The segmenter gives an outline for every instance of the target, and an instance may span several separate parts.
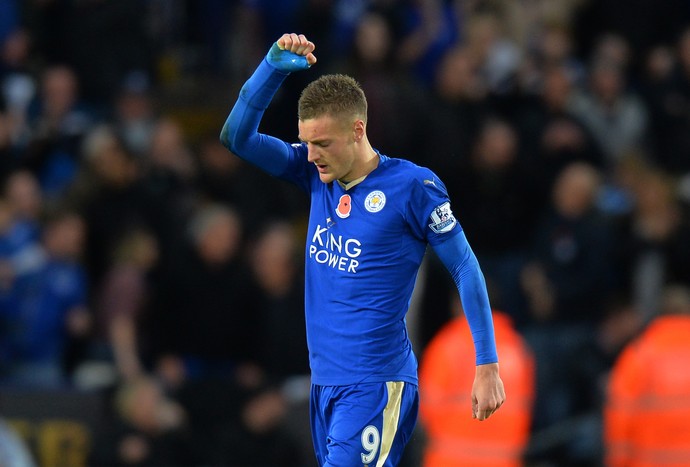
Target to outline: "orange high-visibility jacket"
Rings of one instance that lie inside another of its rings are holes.
[[[656,318],[638,338],[626,347],[615,364],[608,383],[607,398],[604,410],[606,465],[612,467],[662,467],[666,466],[689,467],[690,461],[690,316],[669,315]]]
[[[534,392],[534,359],[522,338],[513,328],[509,316],[495,311],[493,315],[498,354],[500,361],[500,375],[506,389],[506,403],[488,419],[481,422],[472,418],[471,392],[475,374],[475,352],[469,327],[464,317],[452,320],[433,338],[423,355],[420,367],[420,419],[425,429],[428,439],[424,454],[424,466],[431,467],[477,466],[488,467],[516,467],[522,465],[521,458],[529,438]]]

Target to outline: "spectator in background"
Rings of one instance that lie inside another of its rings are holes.
[[[182,129],[180,125],[172,119],[168,118],[159,120],[154,127],[144,162],[150,170],[157,170],[168,173],[178,179],[183,183],[187,183],[195,177],[195,169],[193,156]]]
[[[488,119],[482,124],[468,160],[456,170],[446,172],[445,179],[450,192],[454,194],[458,211],[463,213],[463,227],[473,235],[473,248],[487,275],[493,279],[503,298],[506,312],[520,325],[526,323],[524,306],[518,276],[525,263],[529,243],[540,215],[542,202],[539,198],[534,181],[530,179],[519,159],[519,145],[518,136],[512,126],[504,120]]]
[[[8,178],[5,184],[5,196],[13,208],[15,219],[28,225],[28,229],[34,233],[31,238],[37,239],[40,228],[40,222],[44,209],[43,195],[38,181],[34,175],[28,171],[20,170],[12,173]]]
[[[553,189],[550,208],[537,228],[531,253],[531,259],[520,274],[532,321],[525,328],[525,337],[535,353],[537,376],[534,428],[537,431],[591,410],[598,397],[597,378],[603,367],[600,356],[594,352],[597,327],[604,315],[604,305],[616,283],[613,276],[613,230],[609,223],[596,209],[595,202],[601,181],[601,173],[589,165],[579,162],[566,167],[558,177]],[[582,462],[595,462],[596,451],[589,443],[596,443],[597,433],[590,430],[588,436],[582,436],[576,423],[570,423],[560,445],[546,455]]]
[[[0,98],[0,183],[2,183],[12,170],[16,167],[17,163],[12,152],[11,137],[11,126],[9,120],[9,118],[4,111],[3,101]]]
[[[28,118],[29,106],[36,96],[37,86],[34,76],[35,72],[29,61],[31,49],[31,38],[28,31],[22,28],[17,28],[0,45],[0,101],[4,100],[7,105],[7,111],[10,139],[14,148],[22,148],[26,146],[29,137]]]
[[[269,319],[274,321],[262,328],[262,306],[276,305],[274,312],[298,298],[293,295],[278,297],[279,293],[274,289],[270,300],[254,287],[250,272],[241,255],[242,224],[234,211],[222,205],[208,205],[199,208],[190,223],[190,243],[177,254],[176,262],[162,280],[151,337],[158,341],[157,372],[188,412],[190,426],[201,451],[199,460],[212,465],[295,465],[295,442],[279,429],[288,409],[287,400],[273,385],[285,383],[286,373],[293,374],[300,363],[289,361],[292,368],[271,366],[272,373],[261,366],[271,348],[264,348],[264,333],[274,333],[284,317],[274,315]],[[285,356],[297,344],[291,343],[288,348],[281,348],[271,356],[287,364]],[[287,319],[291,327],[299,325]],[[286,342],[285,334],[281,334],[281,342]]]
[[[604,414],[605,429],[606,465],[610,467],[654,467],[690,465],[690,426],[687,422],[690,415],[690,372],[683,371],[690,356],[690,290],[687,286],[669,285],[665,289],[660,313],[640,335],[626,347],[614,365],[607,388],[607,397]]]
[[[15,278],[8,298],[1,310],[7,334],[1,339],[9,346],[9,369],[2,379],[2,383],[22,386],[45,387],[58,387],[66,382],[64,368],[69,338],[84,338],[90,330],[91,317],[87,307],[87,295],[88,287],[86,275],[79,261],[83,250],[86,225],[80,216],[71,212],[60,212],[46,222],[42,242],[45,253],[45,261],[39,269],[34,272]]]
[[[186,224],[193,211],[197,195],[193,190],[196,182],[197,170],[193,153],[179,123],[169,118],[158,119],[153,129],[149,147],[141,161],[142,170],[139,189],[141,193],[142,209],[144,215],[142,224],[148,226],[156,234],[161,250],[161,259],[165,261],[179,244]]]
[[[176,465],[193,465],[197,463],[193,457],[192,448],[187,426],[187,416],[183,407],[166,395],[160,384],[150,377],[140,376],[119,385],[113,399],[114,410],[113,417],[106,421],[104,428],[96,435],[93,449],[90,456],[89,465],[124,465],[131,466]]]
[[[41,245],[41,234],[42,226],[39,222],[39,216],[43,210],[42,197],[35,177],[27,171],[16,171],[11,173],[5,183],[3,193],[4,197],[0,199],[0,279],[2,291],[1,295],[7,300],[4,305],[6,312],[10,312],[14,302],[12,297],[17,283],[23,283],[27,278],[40,273],[45,266],[45,250]],[[8,313],[5,318],[11,321]]]
[[[625,271],[624,284],[631,295],[642,320],[646,322],[653,318],[660,307],[663,287],[670,282],[690,285],[690,221],[680,205],[676,192],[676,184],[670,176],[659,170],[647,169],[639,174],[631,188],[634,201],[634,209],[622,222],[623,231],[619,236],[620,271]]]
[[[567,27],[575,22],[578,11],[581,7],[582,0],[519,0],[514,2],[491,1],[487,2],[479,1],[460,2],[477,10],[489,8],[496,12],[503,23],[503,27],[516,42],[522,46],[536,45],[543,37],[541,33],[553,27],[558,28]]]
[[[73,205],[83,214],[88,227],[87,247],[85,260],[91,279],[95,285],[100,284],[107,267],[110,256],[124,233],[135,226],[147,225],[149,203],[141,183],[141,167],[132,154],[127,151],[111,126],[99,126],[89,133],[84,142],[83,149],[84,159],[78,179],[72,186],[65,201]]]
[[[283,382],[289,378],[309,375],[308,357],[305,334],[303,284],[294,229],[291,225],[283,222],[269,222],[264,227],[251,247],[251,256],[250,263],[254,279],[259,288],[257,296],[257,304],[260,308],[262,327],[260,334],[260,348],[261,364],[269,374],[279,382]]]
[[[530,178],[541,199],[547,200],[557,175],[568,165],[578,161],[587,163],[600,168],[603,164],[603,158],[600,148],[587,127],[571,112],[569,107],[574,93],[574,84],[572,75],[567,66],[560,64],[551,66],[543,70],[543,79],[539,94],[524,99],[517,112],[516,125],[519,132],[522,152],[525,156],[524,164],[531,174]]]
[[[648,114],[642,100],[638,96],[627,91],[625,70],[619,61],[624,59],[607,59],[595,57],[595,61],[590,65],[589,88],[585,93],[576,95],[570,105],[571,110],[593,135],[604,154],[604,168],[608,172],[623,155],[627,151],[643,147],[648,141]]]
[[[605,218],[598,213],[595,203],[601,180],[601,173],[587,164],[577,162],[565,167],[558,177],[552,191],[551,206],[546,212],[535,233],[532,254],[533,261],[523,270],[522,283],[530,303],[533,323],[577,322],[581,323],[596,322],[600,315],[602,305],[613,285],[611,268],[612,258],[612,229]]]
[[[9,289],[14,276],[14,269],[11,262],[11,255],[13,250],[8,239],[11,233],[14,219],[13,218],[13,211],[9,202],[4,197],[0,199],[0,240],[2,240],[0,243],[0,264],[2,264],[3,278],[2,280],[4,289]]]
[[[680,67],[676,50],[671,45],[659,44],[651,49],[644,55],[640,78],[640,94],[649,112],[649,125],[650,141],[648,159],[666,171],[673,167],[668,163],[673,163],[670,158],[677,149],[677,143],[670,143],[668,138],[670,121],[668,111],[674,108],[678,103],[678,96],[669,100],[668,95],[672,88],[677,72]],[[682,162],[682,156],[678,162]]]
[[[40,218],[43,210],[42,193],[34,176],[26,171],[16,171],[11,174],[5,183],[4,194],[7,201],[11,219],[4,230],[0,235],[0,256],[10,262],[12,267],[14,276],[19,277],[34,272],[42,266],[44,259],[44,255],[40,246],[41,229]]]
[[[434,78],[434,74],[439,62],[447,50],[454,46],[461,37],[461,22],[459,16],[459,10],[455,9],[453,3],[440,0],[421,0],[406,2],[400,7],[404,13],[405,21],[404,28],[398,41],[397,56],[400,65],[425,86],[430,87]]]
[[[10,254],[10,250],[5,246],[0,257],[0,310],[4,310],[0,315],[0,353],[0,377],[4,377],[8,370],[10,363],[10,356],[12,351],[12,347],[6,338],[10,332],[10,325],[11,321],[8,312],[11,301],[12,291],[15,279],[15,269],[13,266]],[[13,222],[12,210],[10,205],[5,198],[0,198],[0,238],[7,237],[11,229]]]
[[[158,119],[154,106],[150,79],[144,71],[131,71],[125,78],[123,83],[116,96],[113,107],[115,113],[113,117],[115,128],[126,146],[133,154],[143,158],[150,147],[155,126]]]
[[[142,229],[134,229],[123,236],[114,252],[112,261],[97,295],[95,312],[98,328],[98,333],[93,352],[95,357],[108,360],[114,364],[118,376],[125,381],[132,381],[146,373],[147,356],[150,357],[150,342],[145,342],[146,331],[153,332],[151,328],[143,329],[150,317],[150,309],[153,296],[151,272],[158,260],[159,252],[157,241],[153,235]]]
[[[302,193],[287,184],[266,183],[268,176],[255,167],[232,154],[228,155],[227,149],[223,147],[215,134],[202,140],[198,151],[199,175],[195,192],[206,202],[225,204],[235,207],[246,225],[255,226],[262,225],[268,217],[292,222],[301,217],[306,200]]]
[[[295,229],[288,223],[278,221],[267,223],[251,248],[251,266],[254,278],[258,286],[258,303],[262,323],[260,337],[260,361],[267,374],[269,387],[276,388],[275,395],[283,400],[283,410],[274,412],[274,422],[291,442],[300,446],[301,459],[300,465],[314,464],[313,448],[310,441],[309,412],[308,402],[310,385],[308,357],[305,330],[303,280]],[[261,408],[256,403],[247,409],[256,412]]]
[[[645,56],[642,72],[641,80],[642,86],[652,87],[662,84],[670,79],[677,65],[678,60],[674,53],[674,51],[671,47],[663,45],[658,45],[649,50]],[[652,103],[648,101],[648,105]]]
[[[496,95],[505,95],[515,91],[517,84],[517,74],[521,58],[521,52],[517,45],[507,37],[501,23],[494,14],[486,13],[477,13],[469,18],[467,26],[465,41],[467,47],[478,61],[480,73],[491,94]]]
[[[562,69],[566,76],[569,83],[578,85],[582,83],[586,71],[585,66],[575,55],[575,45],[572,33],[567,24],[555,21],[539,25],[532,33],[534,36],[528,45],[526,54],[521,61],[518,73],[519,87],[529,94],[539,94],[545,85],[545,73],[553,69]]]
[[[253,387],[262,377],[256,363],[252,362],[257,353],[258,314],[256,308],[256,296],[250,287],[248,270],[241,257],[242,222],[234,211],[222,205],[201,206],[190,221],[188,243],[179,250],[173,263],[161,280],[156,306],[156,326],[154,338],[158,339],[159,362],[158,369],[164,379],[172,386],[179,386],[186,381],[213,379],[239,381]]]
[[[619,35],[614,33],[605,33],[599,37],[592,52],[592,62],[595,67],[598,62],[610,64],[619,69],[627,79],[630,69],[632,61],[632,51],[629,43],[626,39]]]
[[[94,118],[80,99],[78,81],[73,69],[63,65],[53,65],[42,72],[40,95],[29,108],[29,143],[22,158],[24,165],[36,174],[46,195],[53,197],[58,196],[74,181],[80,160],[80,147],[82,139],[94,123]]]
[[[446,51],[437,68],[433,86],[430,112],[427,119],[419,119],[425,134],[431,135],[424,139],[430,167],[439,172],[454,174],[460,170],[470,157],[471,148],[483,122],[492,111],[487,99],[488,91],[479,74],[479,66],[474,56],[466,47],[459,46]]]
[[[690,173],[690,116],[687,109],[690,104],[690,27],[687,27],[677,40],[675,51],[676,63],[669,78],[659,82],[653,87],[649,97],[654,132],[653,159],[665,170],[685,174]]]
[[[32,217],[42,208],[40,194],[35,193],[36,179],[27,171],[11,172],[3,187],[3,196],[0,200],[0,304],[2,318],[0,318],[0,334],[4,336],[0,345],[0,374],[11,364],[11,357],[14,351],[13,344],[8,338],[15,319],[13,307],[16,305],[15,288],[18,282],[23,283],[27,277],[38,274],[45,265],[45,252],[41,245],[41,232],[38,220]]]
[[[526,449],[530,433],[534,395],[535,376],[534,359],[524,340],[515,329],[509,316],[495,308],[499,304],[496,294],[492,293],[493,315],[498,352],[500,352],[504,383],[511,387],[511,397],[502,408],[506,411],[482,424],[478,424],[466,417],[467,406],[470,402],[471,395],[467,389],[471,387],[473,376],[472,371],[466,371],[457,362],[465,358],[472,358],[474,350],[471,344],[469,325],[462,314],[460,300],[453,298],[452,308],[456,316],[444,326],[428,345],[421,358],[420,371],[420,419],[427,438],[423,466],[428,467],[458,467],[462,466],[515,467],[523,465],[522,456]]]
[[[95,128],[85,138],[82,148],[84,162],[81,166],[79,176],[65,197],[67,202],[74,204],[84,215],[89,227],[87,265],[95,283],[99,283],[107,267],[108,258],[125,232],[133,228],[142,226],[151,230],[157,238],[163,256],[167,257],[177,243],[193,205],[195,195],[192,191],[195,173],[193,157],[179,126],[173,120],[160,120],[154,129],[150,146],[144,155],[139,157],[130,152],[113,125],[102,125]]]
[[[304,301],[302,284],[293,229],[288,223],[270,221],[265,223],[250,246],[250,265],[253,279],[256,284],[255,304],[260,326],[256,335],[256,360],[264,374],[260,384],[239,396],[240,403],[237,423],[221,442],[225,463],[252,466],[312,466],[315,461],[310,441],[309,410],[308,403],[310,384],[307,352],[305,342]]]

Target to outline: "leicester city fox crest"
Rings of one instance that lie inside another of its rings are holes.
[[[368,194],[365,200],[364,204],[367,211],[372,213],[376,213],[382,210],[386,203],[386,198],[384,193],[379,190],[375,190]]]

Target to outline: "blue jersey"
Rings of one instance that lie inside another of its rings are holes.
[[[416,362],[407,333],[405,319],[418,270],[424,255],[427,243],[439,243],[462,231],[451,211],[445,187],[431,171],[404,160],[379,155],[379,166],[360,183],[347,190],[338,182],[326,184],[320,181],[316,167],[307,161],[306,144],[292,146],[290,161],[282,178],[296,183],[311,194],[311,207],[306,246],[305,294],[307,332],[313,383],[323,385],[339,385],[366,382],[404,381],[416,384]]]
[[[60,361],[66,342],[66,316],[74,308],[86,305],[87,284],[85,272],[79,264],[69,261],[49,260],[37,272],[23,275],[16,280],[8,297],[0,303],[0,315],[10,335],[2,336],[12,358],[34,362]]]
[[[297,184],[311,195],[311,209],[306,244],[306,323],[313,383],[319,385],[338,385],[399,381],[417,384],[416,366],[405,324],[405,317],[416,278],[427,244],[431,245],[450,272],[457,286],[472,333],[476,351],[476,365],[497,362],[490,307],[483,278],[477,260],[451,210],[445,186],[431,171],[404,160],[379,155],[379,165],[361,181],[346,189],[340,182],[322,183],[314,164],[308,162],[306,144],[291,144],[258,132],[259,122],[272,97],[288,73],[279,71],[265,60],[244,86],[221,132],[221,142],[236,154],[273,175]]]

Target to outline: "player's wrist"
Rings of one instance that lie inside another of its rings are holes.
[[[491,375],[499,373],[499,366],[497,361],[492,363],[488,363],[480,364],[476,365],[475,370],[477,375]]]
[[[306,56],[296,54],[287,50],[282,49],[275,41],[265,57],[266,62],[278,71],[287,74],[293,72],[307,69],[311,66],[308,62]]]

